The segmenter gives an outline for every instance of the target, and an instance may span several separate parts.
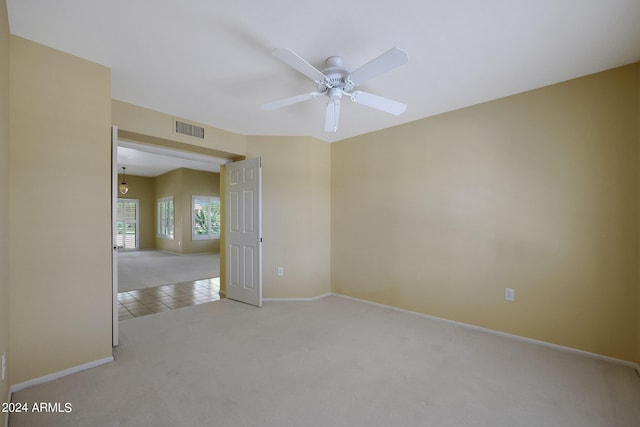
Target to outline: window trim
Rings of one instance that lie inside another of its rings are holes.
[[[174,196],[168,196],[168,197],[157,198],[157,237],[169,240],[174,240],[175,236],[175,205]],[[169,218],[168,217],[166,221],[162,219],[161,205],[167,202],[171,202],[170,206],[173,211],[172,220],[169,225]],[[166,229],[167,233],[163,233],[163,225],[169,228],[170,225],[170,230]]]

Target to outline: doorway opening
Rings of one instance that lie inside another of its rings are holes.
[[[126,166],[129,191],[124,195],[118,195],[114,233],[116,240],[114,251],[114,278],[117,302],[114,319],[124,320],[220,299],[220,237],[219,228],[220,166],[231,160],[208,155],[118,139],[114,148],[114,171]],[[194,209],[194,199],[198,202],[200,210]],[[203,212],[202,205],[206,201],[207,212]],[[218,210],[212,207],[217,199]]]

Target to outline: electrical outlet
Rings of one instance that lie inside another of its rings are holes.
[[[1,380],[3,381],[5,380],[6,372],[6,354],[4,351],[1,356]]]
[[[284,274],[284,268],[282,267],[278,267],[277,270],[277,275],[279,276],[283,276]]]
[[[504,295],[505,302],[506,301],[514,302],[515,300],[515,292],[513,288],[505,288]]]

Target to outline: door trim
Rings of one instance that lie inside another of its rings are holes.
[[[112,183],[111,187],[112,193],[112,199],[111,203],[112,209],[112,221],[111,225],[112,233],[112,240],[111,244],[112,248],[112,338],[112,346],[117,347],[119,343],[118,316],[118,260],[117,256],[118,252],[117,245],[117,212],[118,190],[118,170],[117,159],[118,137],[118,126],[112,126],[112,147],[111,155],[112,177]]]

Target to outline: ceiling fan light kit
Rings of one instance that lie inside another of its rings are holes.
[[[324,96],[329,98],[326,109],[324,132],[337,132],[342,97],[346,96],[354,103],[364,105],[394,115],[400,115],[406,111],[406,104],[369,93],[353,89],[362,83],[408,62],[408,55],[403,49],[393,48],[357,69],[351,73],[344,68],[344,61],[342,57],[332,56],[326,60],[326,68],[320,71],[290,49],[276,48],[273,52],[274,56],[314,81],[317,86],[317,91],[307,93],[275,101],[262,105],[262,110],[273,110]]]

